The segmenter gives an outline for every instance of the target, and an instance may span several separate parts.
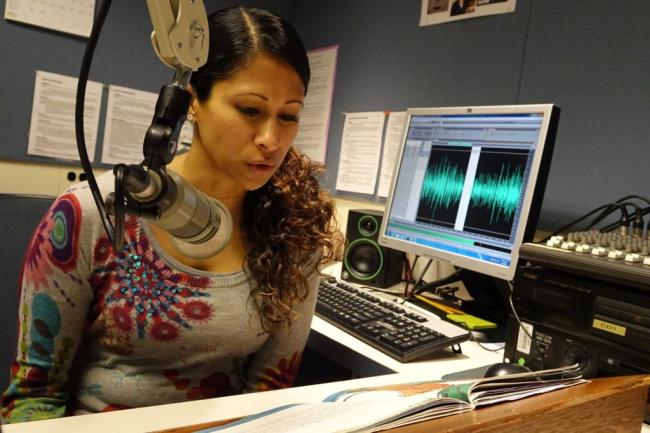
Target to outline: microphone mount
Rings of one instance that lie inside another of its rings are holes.
[[[162,87],[159,93],[152,122],[145,134],[143,147],[144,161],[138,165],[117,164],[114,168],[115,180],[115,192],[108,195],[105,207],[107,213],[115,217],[115,234],[113,240],[113,246],[116,252],[123,242],[123,229],[125,214],[132,214],[154,220],[158,219],[162,211],[159,203],[167,196],[167,189],[172,185],[165,169],[166,165],[171,162],[176,152],[181,129],[191,102],[191,94],[187,89],[192,71],[183,67],[177,67],[173,82]]]

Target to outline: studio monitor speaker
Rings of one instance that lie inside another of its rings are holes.
[[[380,210],[349,210],[346,235],[346,243],[341,278],[354,283],[381,288],[386,288],[398,283],[402,280],[404,253],[380,245],[378,240],[383,214]]]

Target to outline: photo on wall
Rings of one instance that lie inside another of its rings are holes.
[[[465,19],[497,14],[514,12],[515,8],[516,0],[422,0],[420,26],[426,26]]]

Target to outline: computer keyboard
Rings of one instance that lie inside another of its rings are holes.
[[[407,302],[401,304],[335,279],[321,280],[316,307],[316,314],[326,320],[398,361],[407,362],[469,339],[470,334],[467,330],[442,320],[435,315]]]

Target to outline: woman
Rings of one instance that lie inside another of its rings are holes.
[[[2,399],[3,422],[15,422],[167,403],[291,386],[308,335],[318,284],[318,266],[332,257],[333,204],[329,196],[319,190],[315,166],[291,147],[296,135],[310,74],[306,52],[295,30],[286,21],[265,11],[233,7],[210,15],[210,52],[208,62],[191,77],[193,100],[187,117],[194,123],[194,137],[190,152],[176,157],[169,166],[194,186],[227,205],[235,226],[230,243],[217,256],[202,260],[189,259],[174,248],[167,233],[134,216],[126,219],[124,248],[115,254],[101,226],[88,187],[80,183],[58,198],[40,224],[30,244],[23,269],[18,352],[10,384]],[[97,178],[104,195],[112,189],[112,173]]]

